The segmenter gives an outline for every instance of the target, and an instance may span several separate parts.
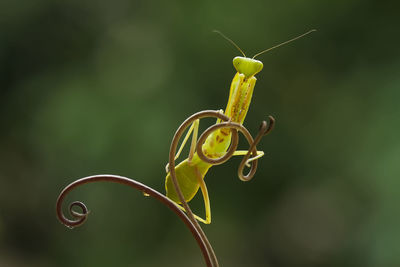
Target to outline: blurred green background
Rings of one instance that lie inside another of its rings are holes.
[[[276,128],[258,147],[266,152],[254,180],[246,184],[237,179],[238,157],[211,169],[206,178],[213,212],[213,224],[204,227],[223,266],[400,266],[400,203],[399,130],[400,68],[398,2],[360,1],[218,1],[96,1],[5,0],[0,2],[0,266],[204,266],[203,258],[190,233],[175,215],[156,201],[144,198],[139,192],[114,184],[91,184],[74,191],[66,201],[83,200],[91,211],[88,221],[82,227],[71,230],[60,224],[55,217],[55,201],[62,188],[74,180],[87,175],[110,173],[128,176],[164,192],[164,177],[170,142],[177,127],[189,115],[200,110],[225,108],[230,84],[234,71],[231,61],[239,52],[211,30],[220,29],[250,55],[314,28],[319,31],[307,37],[261,56],[265,68],[257,76],[258,80],[245,126],[255,134],[261,121],[272,115],[277,119]],[[200,214],[203,210],[201,199],[195,199],[193,206]]]

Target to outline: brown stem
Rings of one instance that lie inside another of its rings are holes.
[[[201,236],[206,246],[212,262],[212,266],[217,267],[219,266],[217,258],[215,253],[203,230],[195,218],[194,215],[184,197],[176,178],[175,165],[175,156],[178,143],[184,132],[195,120],[207,117],[215,117],[221,119],[223,122],[210,126],[201,136],[197,142],[196,149],[198,156],[204,161],[214,165],[226,162],[233,154],[236,150],[238,142],[238,130],[243,133],[250,145],[249,151],[242,160],[238,172],[239,178],[243,181],[249,181],[254,175],[257,169],[258,159],[252,161],[251,168],[247,175],[242,174],[246,162],[249,158],[251,153],[255,156],[257,155],[257,151],[256,146],[263,136],[273,129],[274,121],[273,116],[269,116],[270,122],[267,129],[267,124],[264,120],[255,141],[249,132],[242,124],[231,122],[229,117],[217,111],[210,110],[206,110],[194,114],[185,120],[180,126],[176,132],[171,143],[169,158],[169,167],[171,178],[180,201],[186,211],[189,218]],[[231,145],[225,155],[216,159],[206,157],[202,150],[202,146],[208,136],[214,131],[221,128],[230,128],[232,135]]]
[[[193,213],[190,208],[185,199],[177,181],[175,169],[175,158],[176,150],[179,141],[183,133],[195,120],[200,119],[206,117],[216,117],[224,121],[228,121],[230,118],[217,111],[210,110],[206,110],[194,114],[185,120],[180,126],[177,130],[172,140],[169,155],[169,168],[172,182],[173,182],[176,193],[177,192],[179,199],[183,206],[189,218],[201,236],[206,246],[211,259],[212,265],[213,267],[217,267],[219,266],[217,258],[215,253],[209,241],[204,232],[195,218]]]
[[[86,184],[96,182],[112,182],[127,185],[142,192],[147,195],[157,199],[168,207],[179,216],[189,229],[197,242],[202,252],[204,258],[208,267],[219,267],[218,261],[214,251],[204,232],[195,218],[193,213],[185,200],[176,178],[175,163],[174,159],[179,140],[188,126],[196,120],[207,117],[215,117],[221,119],[223,122],[210,126],[200,137],[196,146],[197,153],[202,160],[211,164],[221,164],[229,159],[236,150],[238,142],[238,131],[242,132],[249,143],[250,147],[247,154],[243,158],[239,166],[238,174],[240,179],[244,181],[249,181],[254,175],[257,168],[258,160],[252,161],[251,168],[247,175],[243,174],[244,167],[251,154],[256,157],[257,153],[256,146],[263,136],[269,133],[273,128],[275,120],[272,116],[269,116],[269,124],[263,121],[258,134],[254,140],[251,135],[245,127],[238,123],[231,122],[229,118],[218,111],[206,110],[194,114],[184,121],[180,126],[176,132],[171,143],[169,158],[169,166],[171,178],[179,198],[186,212],[186,214],[180,209],[176,203],[152,188],[136,181],[125,177],[114,175],[99,175],[84,177],[73,182],[63,189],[57,200],[56,209],[58,219],[66,226],[72,228],[83,224],[87,218],[89,212],[84,203],[77,201],[71,203],[69,207],[69,214],[76,219],[72,220],[64,216],[62,209],[62,204],[64,199],[68,193],[77,187]],[[201,147],[208,136],[214,131],[221,128],[230,128],[232,135],[231,144],[226,154],[220,158],[214,159],[206,157],[203,153]],[[74,211],[74,207],[79,207],[81,212]]]
[[[121,176],[104,174],[106,175],[97,175],[85,177],[75,181],[65,187],[58,197],[56,205],[56,214],[61,223],[70,228],[72,228],[83,224],[87,217],[89,212],[84,203],[76,201],[71,203],[69,207],[69,212],[76,220],[71,220],[65,217],[62,210],[63,201],[70,191],[82,185],[90,183],[103,181],[104,182],[112,182],[129,186],[142,192],[158,200],[169,208],[182,219],[182,220],[189,229],[197,242],[202,252],[204,258],[208,267],[212,267],[213,266],[209,255],[207,247],[201,236],[192,222],[181,209],[179,209],[175,203],[165,196],[152,188],[134,180]],[[72,209],[75,207],[79,207],[82,213],[77,212]]]

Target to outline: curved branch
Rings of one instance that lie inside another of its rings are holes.
[[[58,197],[56,204],[56,214],[61,223],[71,228],[78,226],[84,223],[87,218],[89,212],[84,203],[76,201],[71,203],[69,207],[70,215],[76,219],[70,220],[63,214],[62,207],[63,201],[70,191],[82,185],[97,182],[111,182],[126,185],[142,192],[147,195],[152,197],[158,200],[172,210],[176,214],[177,214],[189,229],[196,240],[201,250],[208,267],[213,266],[208,251],[207,247],[202,237],[192,222],[180,208],[171,200],[157,191],[141,183],[123,176],[111,175],[106,174],[102,175],[97,175],[85,177],[77,180],[65,187]],[[79,207],[82,213],[73,210],[74,207]]]
[[[219,266],[217,258],[215,253],[209,241],[201,227],[195,218],[194,215],[186,201],[181,190],[176,177],[175,166],[175,156],[178,143],[183,133],[195,120],[207,117],[215,117],[220,119],[224,121],[229,121],[229,117],[223,114],[218,111],[210,110],[204,110],[196,113],[192,115],[183,122],[177,130],[175,134],[171,143],[169,155],[169,166],[171,179],[180,201],[182,204],[189,218],[201,236],[206,246],[212,262],[212,267],[217,267]]]
[[[176,203],[154,189],[134,180],[121,176],[107,174],[84,177],[73,182],[63,189],[57,200],[56,207],[57,216],[61,223],[71,228],[81,225],[86,221],[89,212],[84,203],[78,201],[72,202],[69,206],[69,213],[74,219],[69,219],[63,214],[62,207],[63,202],[68,193],[77,187],[86,184],[96,182],[112,182],[126,185],[138,190],[149,196],[155,198],[168,207],[179,216],[189,229],[199,246],[208,267],[218,267],[219,265],[214,251],[204,232],[195,218],[193,213],[185,200],[176,178],[175,165],[175,156],[178,142],[186,128],[197,119],[208,117],[215,117],[225,121],[209,127],[202,135],[197,143],[196,148],[199,157],[204,161],[213,164],[221,164],[229,159],[236,150],[238,142],[238,131],[240,131],[246,138],[250,146],[247,153],[243,158],[239,166],[238,174],[240,179],[244,181],[249,181],[254,175],[257,169],[258,159],[252,160],[251,169],[247,175],[243,174],[244,167],[251,154],[255,157],[257,154],[256,146],[264,135],[268,134],[273,128],[275,120],[272,116],[269,116],[269,124],[263,121],[257,136],[254,140],[248,130],[242,124],[231,122],[229,117],[217,111],[210,110],[206,110],[194,114],[185,120],[180,126],[176,132],[171,143],[169,157],[170,175],[176,191],[186,213],[182,211]],[[221,128],[230,128],[232,135],[231,144],[227,152],[221,158],[213,159],[206,157],[203,153],[201,147],[207,137],[214,131]],[[73,209],[76,207],[80,208],[80,213]]]

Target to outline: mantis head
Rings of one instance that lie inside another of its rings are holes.
[[[233,65],[238,72],[245,75],[246,78],[253,76],[262,70],[264,64],[260,61],[252,58],[250,58],[238,56],[233,59]]]
[[[248,78],[255,75],[256,74],[261,71],[263,67],[263,63],[260,61],[254,58],[258,56],[276,48],[286,44],[303,37],[308,34],[317,30],[313,29],[309,31],[296,37],[267,49],[260,52],[256,54],[251,58],[246,57],[245,53],[243,52],[237,44],[220,32],[216,30],[213,31],[219,34],[225,39],[232,44],[240,51],[243,56],[244,57],[238,56],[233,59],[233,64],[235,68],[238,72],[243,74]]]

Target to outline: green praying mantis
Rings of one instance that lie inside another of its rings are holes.
[[[218,31],[215,31],[232,44],[240,51],[243,56],[238,56],[233,59],[233,65],[237,72],[232,81],[227,105],[225,111],[219,110],[231,119],[229,121],[243,124],[245,118],[250,105],[251,100],[256,81],[255,75],[261,71],[264,63],[254,58],[266,52],[305,36],[316,30],[311,30],[303,34],[287,41],[260,52],[256,54],[251,58],[246,57],[245,53],[230,39]],[[175,156],[175,160],[177,160],[192,133],[192,139],[188,157],[177,165],[175,169],[177,180],[186,202],[191,201],[200,188],[202,193],[205,207],[205,219],[195,215],[194,216],[197,220],[206,224],[211,224],[211,215],[210,202],[207,188],[204,179],[206,174],[213,164],[203,161],[198,155],[196,151],[197,140],[199,125],[199,119],[192,123]],[[231,144],[232,134],[230,129],[226,128],[222,128],[216,130],[209,135],[201,147],[203,154],[210,158],[218,158],[224,155]],[[167,163],[166,170],[167,174],[165,182],[166,196],[172,200],[183,210],[186,210],[182,207],[177,192],[175,191]],[[257,154],[247,160],[246,165],[264,155],[264,151],[257,151]],[[237,150],[232,154],[235,156],[248,154],[248,150]],[[220,123],[220,118],[216,123]]]

